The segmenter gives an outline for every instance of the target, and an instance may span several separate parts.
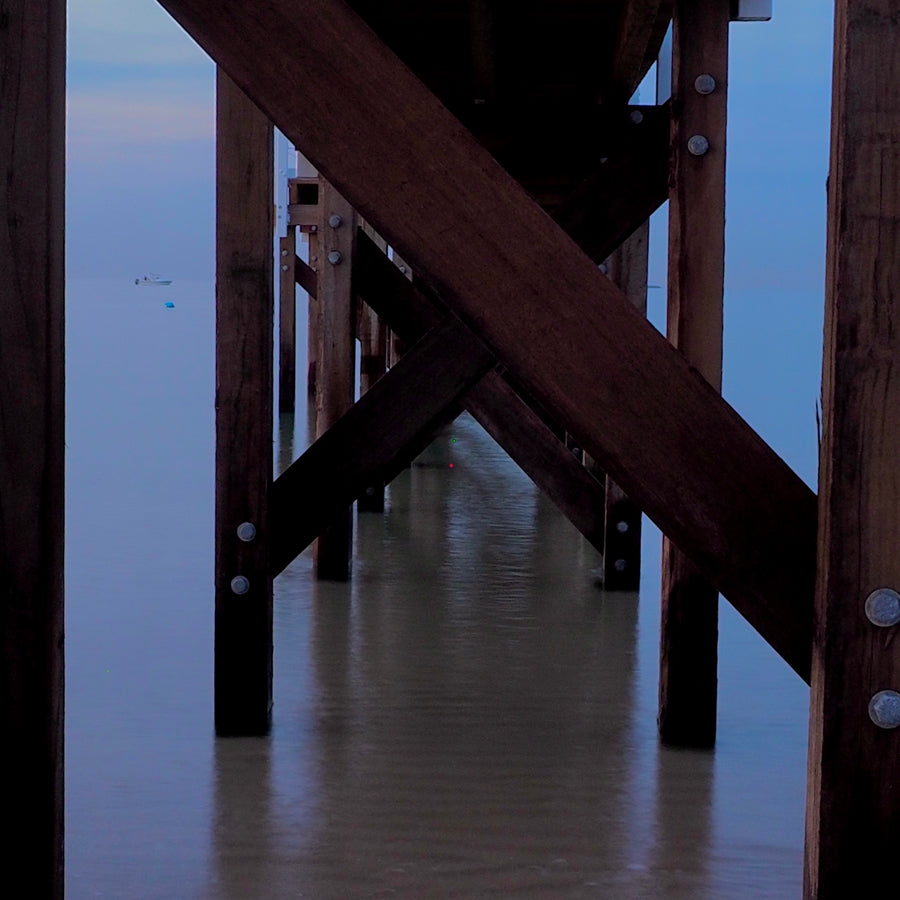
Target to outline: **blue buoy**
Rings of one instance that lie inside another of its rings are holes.
[[[166,301],[165,303],[165,307],[170,309],[175,307],[175,306],[174,302],[170,301]]]

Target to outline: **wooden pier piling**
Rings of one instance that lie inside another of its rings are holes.
[[[39,3],[11,0],[0,8],[0,206],[0,405],[3,433],[0,455],[0,767],[4,773],[3,810],[7,828],[3,841],[4,881],[13,895],[62,900],[64,885],[63,830],[64,754],[64,410],[65,396],[64,273],[66,70],[66,3],[62,0]]]
[[[383,376],[387,368],[389,334],[386,325],[368,305],[359,300],[357,312],[357,334],[360,346],[359,393],[361,397]],[[357,502],[358,512],[383,512],[385,501],[385,484],[380,481],[368,486]],[[362,228],[383,253],[387,248],[386,242],[371,229],[363,223]]]
[[[272,578],[268,556],[267,501],[272,478],[274,312],[272,175],[274,164],[272,124],[221,69],[217,74],[216,145],[216,389],[215,720],[218,735],[260,735],[269,731],[272,699]]]
[[[641,510],[616,483],[614,479],[604,474],[606,488],[603,563],[603,584],[606,591],[636,591],[640,588],[641,565]],[[648,258],[649,248],[649,220],[637,229],[607,261],[608,275],[639,312],[646,316],[647,308]]]
[[[819,476],[819,549],[811,697],[804,897],[808,900],[895,896],[899,890],[893,869],[900,829],[900,563],[896,550],[900,533],[900,371],[900,226],[900,31],[896,3],[885,0],[838,0],[836,7],[826,278],[826,306],[822,394],[823,418]]]
[[[354,404],[356,364],[355,351],[355,310],[352,283],[356,238],[356,216],[352,206],[324,179],[320,182],[318,231],[319,239],[318,293],[317,297],[318,321],[316,396],[316,437],[320,437]],[[346,581],[351,573],[353,510],[351,505],[318,539],[314,553],[316,574],[319,579]]]
[[[279,237],[279,413],[290,413],[295,412],[296,392],[296,295],[297,287],[295,269],[295,262],[297,254],[296,229],[290,222],[287,227],[287,234]]]
[[[672,180],[669,211],[668,336],[690,362],[717,391],[721,391],[724,268],[725,180],[729,0],[675,0],[673,29]],[[716,732],[718,591],[671,541],[664,537],[663,545],[658,729],[663,742],[691,746],[713,746]]]

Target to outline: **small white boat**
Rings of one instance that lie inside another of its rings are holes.
[[[148,274],[135,279],[135,285],[142,286],[166,286],[172,284],[172,279],[168,279],[156,274]]]

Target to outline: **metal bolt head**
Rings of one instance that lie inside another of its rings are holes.
[[[282,257],[286,257],[288,254],[288,250],[286,249],[282,249],[281,251],[281,255]]]
[[[406,266],[404,265],[400,265],[399,267],[399,271],[403,274],[407,274],[408,270]]]
[[[868,706],[868,712],[871,719],[876,726],[885,729],[892,729],[900,726],[900,693],[888,690],[883,690],[875,694],[871,699]]]
[[[603,263],[599,264],[599,271],[604,275],[608,275],[609,271],[609,267],[607,263]]]
[[[629,525],[627,521],[621,520],[616,524],[616,528],[618,532],[624,534],[629,530]]]
[[[707,73],[703,73],[696,78],[694,84],[695,90],[702,95],[708,95],[714,92],[716,88],[716,81],[714,77]]]
[[[701,156],[706,154],[710,147],[708,139],[702,135],[694,135],[688,139],[687,145],[688,151],[695,156]]]
[[[238,538],[242,541],[246,542],[250,542],[254,540],[257,534],[257,530],[254,524],[250,522],[243,522],[236,529]]]
[[[232,592],[237,595],[243,595],[249,592],[250,586],[249,580],[244,576],[238,575],[231,580],[230,585]]]
[[[614,567],[617,572],[623,572],[626,568],[626,561],[623,559],[617,559],[614,563]]]
[[[343,223],[343,217],[337,214],[334,214],[329,217],[328,223],[331,228],[335,229],[339,228]]]
[[[633,124],[641,124],[644,119],[643,113],[639,110],[636,109],[631,111],[629,118]]]
[[[343,259],[343,255],[338,251],[330,251],[327,258],[329,263],[333,265],[339,265]]]
[[[310,233],[314,233],[317,232],[317,225],[311,225],[310,228]]]
[[[900,594],[891,589],[881,588],[872,592],[865,601],[865,614],[871,623],[880,627],[890,627],[900,623]]]
[[[288,266],[287,264],[283,264],[281,267],[281,271],[286,272],[288,271]]]

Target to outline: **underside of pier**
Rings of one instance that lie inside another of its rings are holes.
[[[478,421],[603,555],[606,590],[637,590],[642,512],[664,532],[659,727],[668,744],[708,747],[715,742],[717,605],[721,593],[811,688],[805,897],[874,896],[900,831],[900,652],[893,633],[900,620],[900,464],[900,382],[894,310],[900,315],[900,166],[900,29],[893,0],[837,0],[823,378],[823,427],[818,498],[721,397],[728,35],[734,21],[766,11],[759,0],[434,0],[275,0],[265,3],[159,0],[217,64],[216,727],[220,735],[266,734],[271,722],[272,579],[315,540],[318,578],[351,577],[353,506],[379,509],[384,486],[464,409]],[[46,883],[34,896],[62,896],[62,155],[64,140],[65,3],[10,0],[0,15],[0,156],[5,173],[0,251],[0,408],[4,438],[0,469],[0,620],[4,671],[1,718],[7,770],[21,773],[8,806],[18,821],[13,859],[37,859]],[[309,295],[315,442],[277,478],[271,470],[275,380],[282,412],[290,412],[295,394],[294,314],[297,287]],[[669,201],[668,329],[664,337],[646,321],[647,220]],[[272,124],[301,151],[316,173],[291,181],[289,228],[272,260]],[[655,64],[658,87],[655,105],[631,105],[634,90]],[[272,338],[277,283],[281,301],[277,366]]]

